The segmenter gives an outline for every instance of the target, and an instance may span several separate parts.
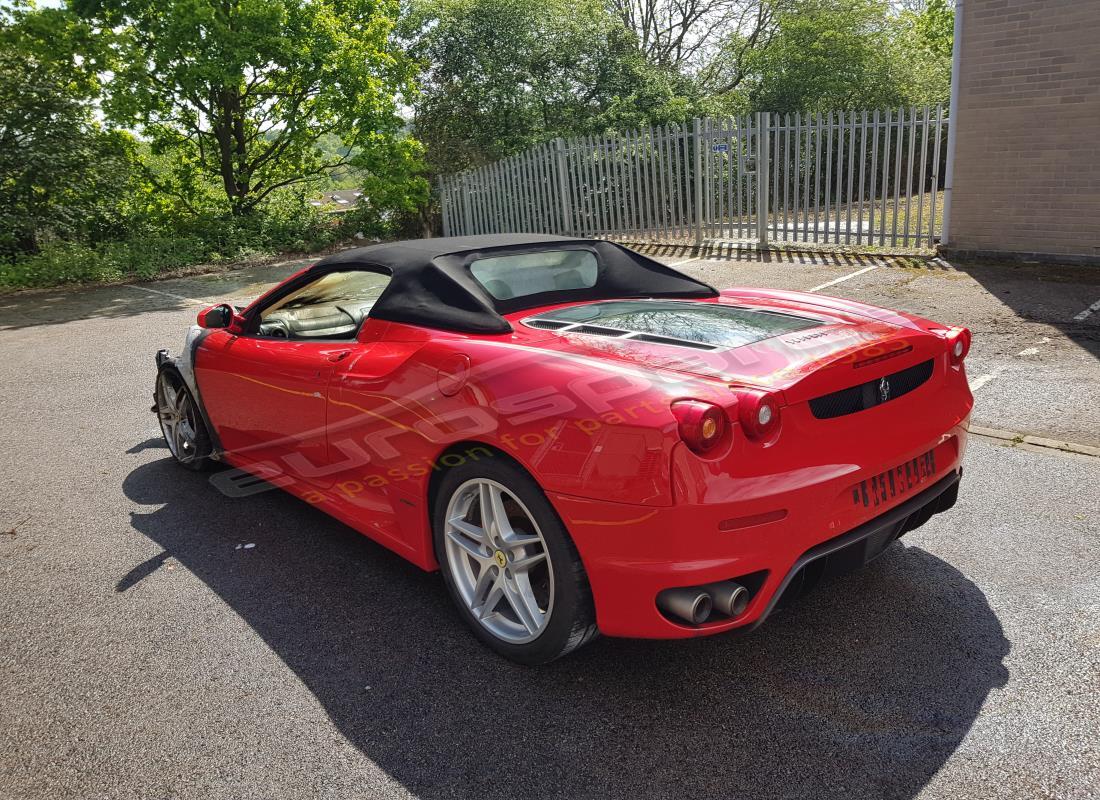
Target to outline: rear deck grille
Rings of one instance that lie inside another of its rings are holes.
[[[632,334],[630,338],[635,341],[640,341],[652,343],[663,344],[712,351],[720,348],[705,343],[646,333]]]
[[[813,415],[819,419],[835,418],[867,409],[895,399],[916,389],[930,378],[933,370],[934,360],[930,359],[924,362],[884,377],[812,399],[809,403]]]
[[[566,327],[571,323],[559,321],[545,319],[529,319],[524,321],[528,326],[541,329],[555,330]]]
[[[599,325],[585,324],[579,324],[569,328],[567,332],[600,336],[621,337],[625,336],[629,333],[626,331]]]
[[[721,350],[722,346],[692,340],[638,331],[634,331],[588,323],[572,322],[533,317],[523,320],[524,324],[534,328],[558,331],[567,334],[580,334],[620,339],[630,341],[637,341],[710,351]]]

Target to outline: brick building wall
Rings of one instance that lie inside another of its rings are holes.
[[[947,246],[950,250],[1050,254],[1100,262],[1100,0],[964,0],[958,111],[954,185]]]

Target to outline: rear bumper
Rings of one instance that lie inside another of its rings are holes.
[[[961,470],[951,472],[932,486],[893,509],[846,533],[822,543],[803,554],[785,575],[752,627],[759,626],[771,612],[821,579],[832,577],[863,566],[881,554],[889,545],[906,532],[922,525],[935,514],[953,507],[957,499],[961,476]]]
[[[879,467],[853,472],[821,469],[811,478],[800,474],[796,487],[789,481],[778,481],[783,491],[775,491],[776,476],[765,476],[753,482],[743,498],[715,503],[686,503],[660,508],[596,501],[561,495],[550,496],[573,536],[591,582],[599,628],[605,635],[644,638],[688,638],[759,625],[779,606],[820,577],[864,565],[899,536],[953,505],[958,491],[966,434],[965,421],[938,439]],[[737,579],[749,575],[754,593],[745,613],[735,618],[715,618],[694,626],[677,621],[660,612],[655,599],[662,590]],[[883,481],[881,498],[856,490],[871,484],[871,478],[930,451],[936,453],[935,468],[910,491],[893,493],[894,486]]]

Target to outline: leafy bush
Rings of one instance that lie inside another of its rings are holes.
[[[41,287],[80,282],[111,282],[129,278],[150,279],[164,272],[200,264],[237,260],[286,252],[313,252],[324,248],[349,235],[347,224],[310,206],[300,198],[284,197],[265,205],[262,210],[244,217],[200,217],[178,220],[174,227],[151,228],[120,240],[104,242],[94,246],[71,241],[56,240],[44,243],[37,254],[18,257],[0,264],[0,287],[12,288]]]

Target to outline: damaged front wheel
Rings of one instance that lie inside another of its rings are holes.
[[[170,367],[159,370],[155,391],[155,409],[163,436],[172,455],[178,463],[189,469],[197,471],[209,468],[211,461],[208,456],[211,450],[210,436],[192,395],[179,374]]]

